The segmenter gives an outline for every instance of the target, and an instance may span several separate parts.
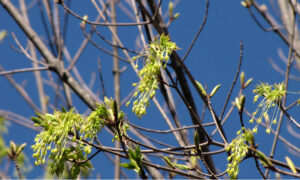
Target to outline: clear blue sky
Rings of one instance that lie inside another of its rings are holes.
[[[186,64],[195,78],[211,90],[216,84],[222,84],[221,88],[212,100],[213,105],[219,115],[237,68],[240,51],[240,41],[244,41],[244,54],[242,68],[247,78],[254,78],[253,84],[244,92],[247,96],[247,109],[253,113],[255,106],[252,102],[252,90],[259,81],[272,83],[284,81],[284,77],[278,74],[271,66],[268,61],[269,58],[273,59],[283,70],[285,67],[278,54],[278,49],[282,49],[286,57],[289,49],[276,34],[271,32],[267,33],[262,31],[254,22],[246,8],[241,6],[239,1],[223,1],[211,0],[207,23],[197,42],[186,60]],[[169,29],[172,39],[181,49],[177,51],[182,57],[187,49],[202,21],[204,13],[205,1],[201,0],[180,1],[174,11],[180,13],[180,17],[174,21]],[[113,96],[112,58],[90,45],[80,58],[76,65],[88,85],[92,72],[96,73],[97,77],[94,91],[98,90],[100,86],[97,68],[97,58],[101,59],[105,85],[107,96]],[[34,116],[33,111],[4,77],[0,75],[0,109],[11,111],[26,117]],[[10,45],[17,47],[10,33],[7,38],[0,44],[0,65],[9,70],[31,66],[30,62],[23,55],[16,52]],[[159,114],[155,106],[152,102],[145,118],[139,119],[133,115],[130,108],[124,106],[122,108],[130,121],[144,127],[163,130],[169,129],[167,125]],[[18,143],[28,142],[25,152],[29,154],[33,152],[30,148],[36,132],[12,123],[6,136],[7,144],[12,139]],[[79,25],[80,21],[70,16],[69,26],[66,43],[73,58],[83,38]],[[113,167],[102,153],[93,160],[95,167],[91,177],[95,178],[98,171],[102,178],[111,178],[113,173]],[[23,45],[27,44],[24,35],[2,7],[0,13],[1,21],[0,28],[15,33]],[[30,94],[34,101],[38,103],[38,97],[32,72],[12,75],[18,83],[26,85],[26,89]],[[123,42],[132,49],[136,48],[135,44],[137,27],[118,27],[118,32]],[[123,99],[132,90],[131,83],[138,80],[128,65],[127,71],[121,76],[121,95]],[[88,14],[90,19],[95,19],[95,11],[90,2],[80,1],[72,1],[72,9],[80,15]],[[235,110],[225,125],[225,130],[229,139],[234,139],[236,131],[240,128],[237,109]],[[242,162],[239,178],[254,178],[259,176],[252,159]],[[267,135],[261,127],[256,138],[259,146],[267,155],[270,150],[273,135]],[[29,12],[31,23],[37,32],[45,36],[37,6],[34,6]],[[276,149],[275,158],[284,161],[285,154],[292,157],[295,164],[300,166],[300,159],[291,155],[280,141],[279,143],[280,148]],[[182,102],[177,101],[181,121],[183,125],[191,125],[192,123]],[[88,108],[73,93],[74,105],[79,112],[83,113]],[[226,156],[215,156],[215,160],[220,171],[225,170]],[[177,146],[175,140],[170,136],[153,135],[162,141]],[[285,122],[282,129],[283,134],[294,143],[296,139],[289,134]],[[40,176],[40,168],[34,167],[33,171],[26,178],[36,178]],[[292,80],[289,87],[290,91],[299,91],[296,81]],[[105,131],[100,142],[107,145],[112,145],[108,135],[104,137]],[[106,27],[99,27],[98,30],[108,37],[111,37]],[[202,109],[202,103],[197,96],[196,103],[200,113]],[[122,15],[116,17],[120,21],[126,22],[130,20]],[[97,37],[96,41],[104,47],[111,48]],[[288,100],[288,104],[299,96],[293,94]],[[53,98],[54,92],[46,88],[46,93]],[[239,82],[234,91],[233,96],[238,94]],[[247,123],[249,118],[245,117],[246,127],[253,127]],[[299,76],[298,72],[293,68],[292,74]],[[297,119],[299,112],[291,111]],[[211,122],[210,118],[207,114],[205,122]],[[258,18],[263,24],[267,26],[262,19]],[[295,145],[300,146],[299,139]],[[163,9],[168,5],[164,2]],[[128,64],[121,63],[121,67]],[[42,76],[47,77],[44,71]],[[54,102],[54,98],[49,100]],[[130,173],[134,178],[134,173]],[[274,173],[271,178],[275,178]]]

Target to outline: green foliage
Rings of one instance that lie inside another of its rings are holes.
[[[171,42],[169,36],[161,35],[159,40],[155,39],[155,41],[150,44],[147,51],[145,55],[146,57],[145,63],[144,67],[140,70],[138,74],[141,78],[140,83],[134,83],[133,86],[137,86],[137,90],[133,96],[130,100],[126,105],[129,105],[133,97],[138,99],[133,102],[133,106],[132,111],[139,117],[146,114],[146,107],[150,105],[149,100],[154,97],[155,93],[158,88],[158,77],[160,73],[160,68],[165,68],[170,56],[173,51],[178,49],[175,43]]]
[[[227,159],[229,163],[228,162],[227,170],[226,170],[232,179],[236,179],[239,172],[239,165],[243,158],[245,157],[249,150],[246,142],[247,142],[252,145],[254,142],[254,137],[251,131],[247,129],[243,128],[237,132],[237,137],[226,147],[226,151],[231,151],[231,154]]]
[[[90,169],[94,168],[93,167],[90,161],[86,161],[88,162],[80,163],[73,163],[71,166],[71,163],[65,163],[65,165],[69,165],[70,169],[66,169],[65,167],[59,178],[59,179],[75,179],[78,175],[80,172],[80,177],[84,179],[87,179],[90,173]],[[56,179],[59,177],[57,177],[55,172],[52,171],[54,170],[53,166],[55,166],[53,162],[54,161],[47,161],[45,168],[45,173],[43,177],[39,177],[39,179]]]
[[[40,126],[44,128],[35,138],[35,143],[32,147],[35,153],[32,156],[36,158],[35,165],[45,164],[48,152],[50,152],[49,157],[51,159],[50,168],[50,172],[55,174],[59,177],[63,174],[65,167],[65,162],[70,161],[75,162],[71,169],[70,174],[70,178],[76,178],[80,171],[80,169],[86,169],[92,166],[88,163],[78,163],[87,159],[87,155],[91,153],[91,146],[85,142],[92,142],[98,135],[103,127],[115,123],[115,117],[113,111],[115,105],[113,99],[104,98],[105,104],[98,105],[95,111],[91,112],[89,116],[85,117],[77,113],[73,107],[69,112],[62,108],[62,111],[56,111],[52,114],[48,114],[42,115],[37,113],[37,117],[32,118],[36,126]],[[125,114],[121,111],[118,111],[118,118],[123,119]]]
[[[121,166],[127,169],[132,169],[138,173],[140,175],[144,173],[143,167],[142,166],[142,162],[143,158],[139,146],[136,146],[134,150],[130,149],[129,150],[128,157],[129,155],[128,159],[129,157],[129,163],[121,163]]]
[[[257,109],[256,110],[253,114],[253,118],[248,122],[253,123],[254,119],[257,114],[259,114],[259,115],[256,122],[257,122],[256,126],[255,126],[252,131],[257,133],[257,128],[259,123],[261,123],[263,118],[264,118],[266,123],[269,127],[265,130],[268,134],[270,133],[272,124],[277,124],[277,118],[279,113],[279,109],[278,106],[281,102],[282,97],[285,96],[286,92],[285,87],[283,83],[271,85],[268,85],[268,83],[262,83],[259,85],[257,85],[253,92],[258,94],[254,96],[254,102],[258,102],[257,101],[260,97],[264,97],[263,98],[260,102]],[[273,110],[271,120],[270,119],[268,113],[271,110]]]

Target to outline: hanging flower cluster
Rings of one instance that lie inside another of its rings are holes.
[[[226,147],[226,151],[231,151],[231,154],[227,159],[229,163],[228,162],[227,170],[226,170],[229,175],[232,179],[236,179],[239,172],[239,165],[248,152],[249,150],[248,146],[246,143],[247,141],[250,145],[254,144],[254,137],[251,131],[247,129],[243,128],[237,132],[237,137]]]
[[[272,124],[277,124],[277,118],[279,113],[279,109],[278,106],[281,102],[282,97],[286,95],[286,91],[285,87],[283,83],[271,85],[268,85],[268,83],[262,83],[259,85],[257,85],[253,92],[258,94],[254,96],[254,102],[258,102],[257,101],[260,97],[264,97],[263,98],[260,102],[256,110],[253,114],[253,118],[248,122],[253,123],[256,116],[258,115],[257,120],[256,119],[257,124],[255,126],[252,131],[256,133],[257,132],[258,124],[260,124],[261,123],[263,118],[265,119],[265,123],[266,123],[268,127],[267,126],[266,132],[269,134],[271,132],[271,128]],[[270,120],[268,113],[271,109],[272,115]]]
[[[32,118],[36,126],[40,126],[44,129],[34,138],[35,143],[32,147],[34,151],[33,157],[36,158],[35,164],[38,165],[45,163],[48,154],[50,151],[49,157],[52,161],[51,164],[50,171],[58,176],[62,175],[64,168],[64,163],[67,161],[72,161],[74,162],[87,160],[87,155],[91,153],[91,146],[84,142],[92,142],[98,135],[103,127],[108,124],[112,124],[115,119],[113,113],[113,100],[106,98],[104,100],[105,104],[97,105],[97,109],[89,114],[91,115],[85,117],[77,113],[74,108],[67,112],[64,108],[62,111],[56,111],[52,114],[48,114],[42,115],[37,113],[37,117]],[[74,178],[80,172],[80,168],[82,168],[78,163],[74,163],[71,170],[75,173]],[[121,110],[118,114],[118,119],[123,119],[124,114]],[[83,163],[82,166],[91,166],[87,163]]]
[[[137,90],[133,96],[130,100],[126,105],[129,105],[133,97],[138,99],[133,101],[133,106],[132,111],[139,117],[146,114],[146,107],[150,105],[149,100],[154,97],[155,93],[158,88],[158,77],[160,73],[160,68],[165,68],[170,56],[173,51],[178,49],[175,43],[171,42],[169,36],[161,35],[159,40],[155,39],[153,43],[150,44],[145,55],[146,57],[145,63],[144,67],[140,70],[138,74],[141,78],[140,83],[133,83],[133,86],[137,86]],[[140,57],[135,57],[138,58]]]

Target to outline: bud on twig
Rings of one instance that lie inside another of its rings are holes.
[[[63,0],[55,0],[55,3],[60,4],[61,4],[65,1]]]

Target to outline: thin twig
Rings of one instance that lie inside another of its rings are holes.
[[[123,46],[120,46],[112,42],[111,42],[104,37],[101,33],[96,30],[96,34],[104,41],[108,44],[114,47],[116,47],[123,50],[125,49],[127,51],[137,55],[141,55],[141,54],[135,51]]]
[[[42,27],[43,25],[48,41],[49,41],[49,45],[52,53],[55,54],[55,51],[52,39],[50,33],[50,32],[47,25],[46,19],[44,13],[44,11],[42,7],[42,3],[41,0],[38,0],[39,12],[41,17],[42,23]],[[46,12],[48,12],[47,7],[46,8]]]
[[[300,148],[299,148],[292,144],[283,137],[279,135],[278,137],[287,147],[292,149],[298,152],[299,154],[300,152]],[[254,118],[257,122],[257,118],[253,117],[253,115],[245,109],[244,108],[244,112],[247,113],[245,114],[251,118]],[[266,128],[269,127],[264,123],[262,122],[260,125]],[[271,132],[274,134],[276,134],[276,131],[272,129],[271,128]]]
[[[100,50],[110,55],[111,56],[116,57],[121,60],[128,63],[129,61],[129,60],[124,58],[117,55],[116,55],[110,51],[102,47],[91,39],[88,35],[84,29],[82,29],[85,36],[91,44]]]
[[[199,127],[199,125],[183,126],[185,127],[171,129],[169,130],[157,130],[145,128],[135,125],[132,123],[128,121],[127,122],[128,124],[133,127],[144,131],[155,133],[165,134],[170,133],[176,131],[178,131],[188,129],[193,129]]]
[[[286,69],[285,82],[285,88],[287,91],[288,87],[289,77],[290,73],[290,69],[292,60],[292,56],[294,41],[295,34],[296,20],[296,15],[295,11],[293,11],[293,15],[292,34],[291,34],[289,43],[290,45],[289,50],[288,61]],[[279,118],[275,136],[273,142],[272,147],[270,153],[270,158],[273,158],[275,150],[277,145],[279,133],[282,126],[283,114],[284,114],[288,117],[290,117],[286,111],[283,111],[285,106],[286,100],[286,92],[284,96],[283,95],[282,104],[281,103],[279,107],[280,107],[282,111]],[[268,177],[269,170],[268,168],[265,172],[265,176]],[[295,124],[300,128],[300,124],[299,126],[297,125],[298,123]],[[296,121],[291,120],[295,123]],[[291,6],[292,4],[290,0]],[[289,118],[290,120],[292,119],[290,118]],[[297,1],[296,2],[297,4]]]
[[[98,68],[100,81],[102,92],[102,94],[103,100],[106,95],[104,82],[102,72],[100,58],[98,58]]]
[[[206,4],[204,17],[199,29],[198,30],[191,43],[188,49],[185,54],[182,58],[182,61],[186,61],[185,60],[189,54],[194,45],[200,34],[204,28],[207,20],[208,15],[209,3],[211,1],[207,0],[206,0]]]
[[[272,59],[273,58],[268,58],[268,61],[275,71],[276,71],[281,75],[285,76],[285,71],[280,68]],[[295,80],[300,81],[300,77],[298,77],[294,75],[290,74],[289,77],[291,79]]]
[[[45,70],[49,70],[49,67],[35,67],[31,68],[25,68],[13,70],[2,71],[0,72],[0,76],[3,75],[13,74],[18,73],[27,72],[40,71]]]
[[[103,23],[99,22],[95,22],[88,20],[85,19],[71,10],[63,3],[61,3],[64,9],[69,13],[80,20],[92,25],[105,26],[133,26],[149,24],[150,22],[151,21],[136,23],[109,23],[107,22]]]
[[[281,103],[279,107],[280,109],[287,118],[292,121],[293,125],[294,124],[299,128],[300,128],[300,124],[289,114],[283,106]]]
[[[15,41],[21,50],[22,53],[30,60],[35,63],[42,64],[40,65],[48,66],[47,64],[38,60],[33,58],[24,48],[18,40],[14,33],[15,32],[12,32],[12,36]]]
[[[47,111],[47,105],[46,100],[43,83],[42,82],[42,77],[40,72],[38,71],[34,71],[35,80],[36,80],[37,87],[40,103],[41,109],[43,113],[46,113]],[[20,0],[20,6],[21,12],[25,20],[29,25],[30,23],[30,21],[27,12],[28,14],[28,10],[26,6],[25,0]],[[29,41],[28,44],[30,52],[30,54],[33,59],[37,59],[36,49],[35,48],[31,41]],[[34,62],[32,62],[32,66],[35,68],[37,68],[39,67],[38,63]]]
[[[254,157],[254,159],[256,167],[263,179],[267,179],[266,178],[263,173],[260,167],[258,162],[257,157]]]
[[[209,99],[208,100],[207,106],[209,110],[210,111],[214,121],[217,129],[222,139],[225,144],[229,144],[228,143],[226,136],[225,137],[224,131],[222,127],[221,123],[219,119],[217,119],[217,117],[214,112],[211,106],[211,103]]]
[[[23,179],[23,177],[19,166],[17,161],[17,157],[15,155],[12,157],[10,157],[14,163],[16,169],[19,179]]]
[[[266,6],[260,6],[257,2],[253,1],[253,5],[255,8],[261,15],[269,24],[272,27],[273,31],[273,32],[277,33],[282,40],[287,44],[285,45],[291,46],[289,38],[281,31],[278,24],[275,20],[270,14],[265,7]],[[300,57],[300,54],[294,46],[292,49],[297,55],[297,57]]]
[[[41,111],[32,100],[28,94],[25,89],[16,82],[15,81],[11,75],[7,74],[5,76],[9,82],[20,94],[29,105],[34,111],[41,112]],[[4,70],[1,65],[0,67],[0,72],[3,72]]]
[[[234,87],[236,83],[240,72],[243,56],[243,41],[241,41],[240,44],[240,54],[238,66],[236,74],[233,81],[230,89],[227,96],[224,106],[220,115],[219,119],[222,119],[226,109],[228,103],[232,93]]]

